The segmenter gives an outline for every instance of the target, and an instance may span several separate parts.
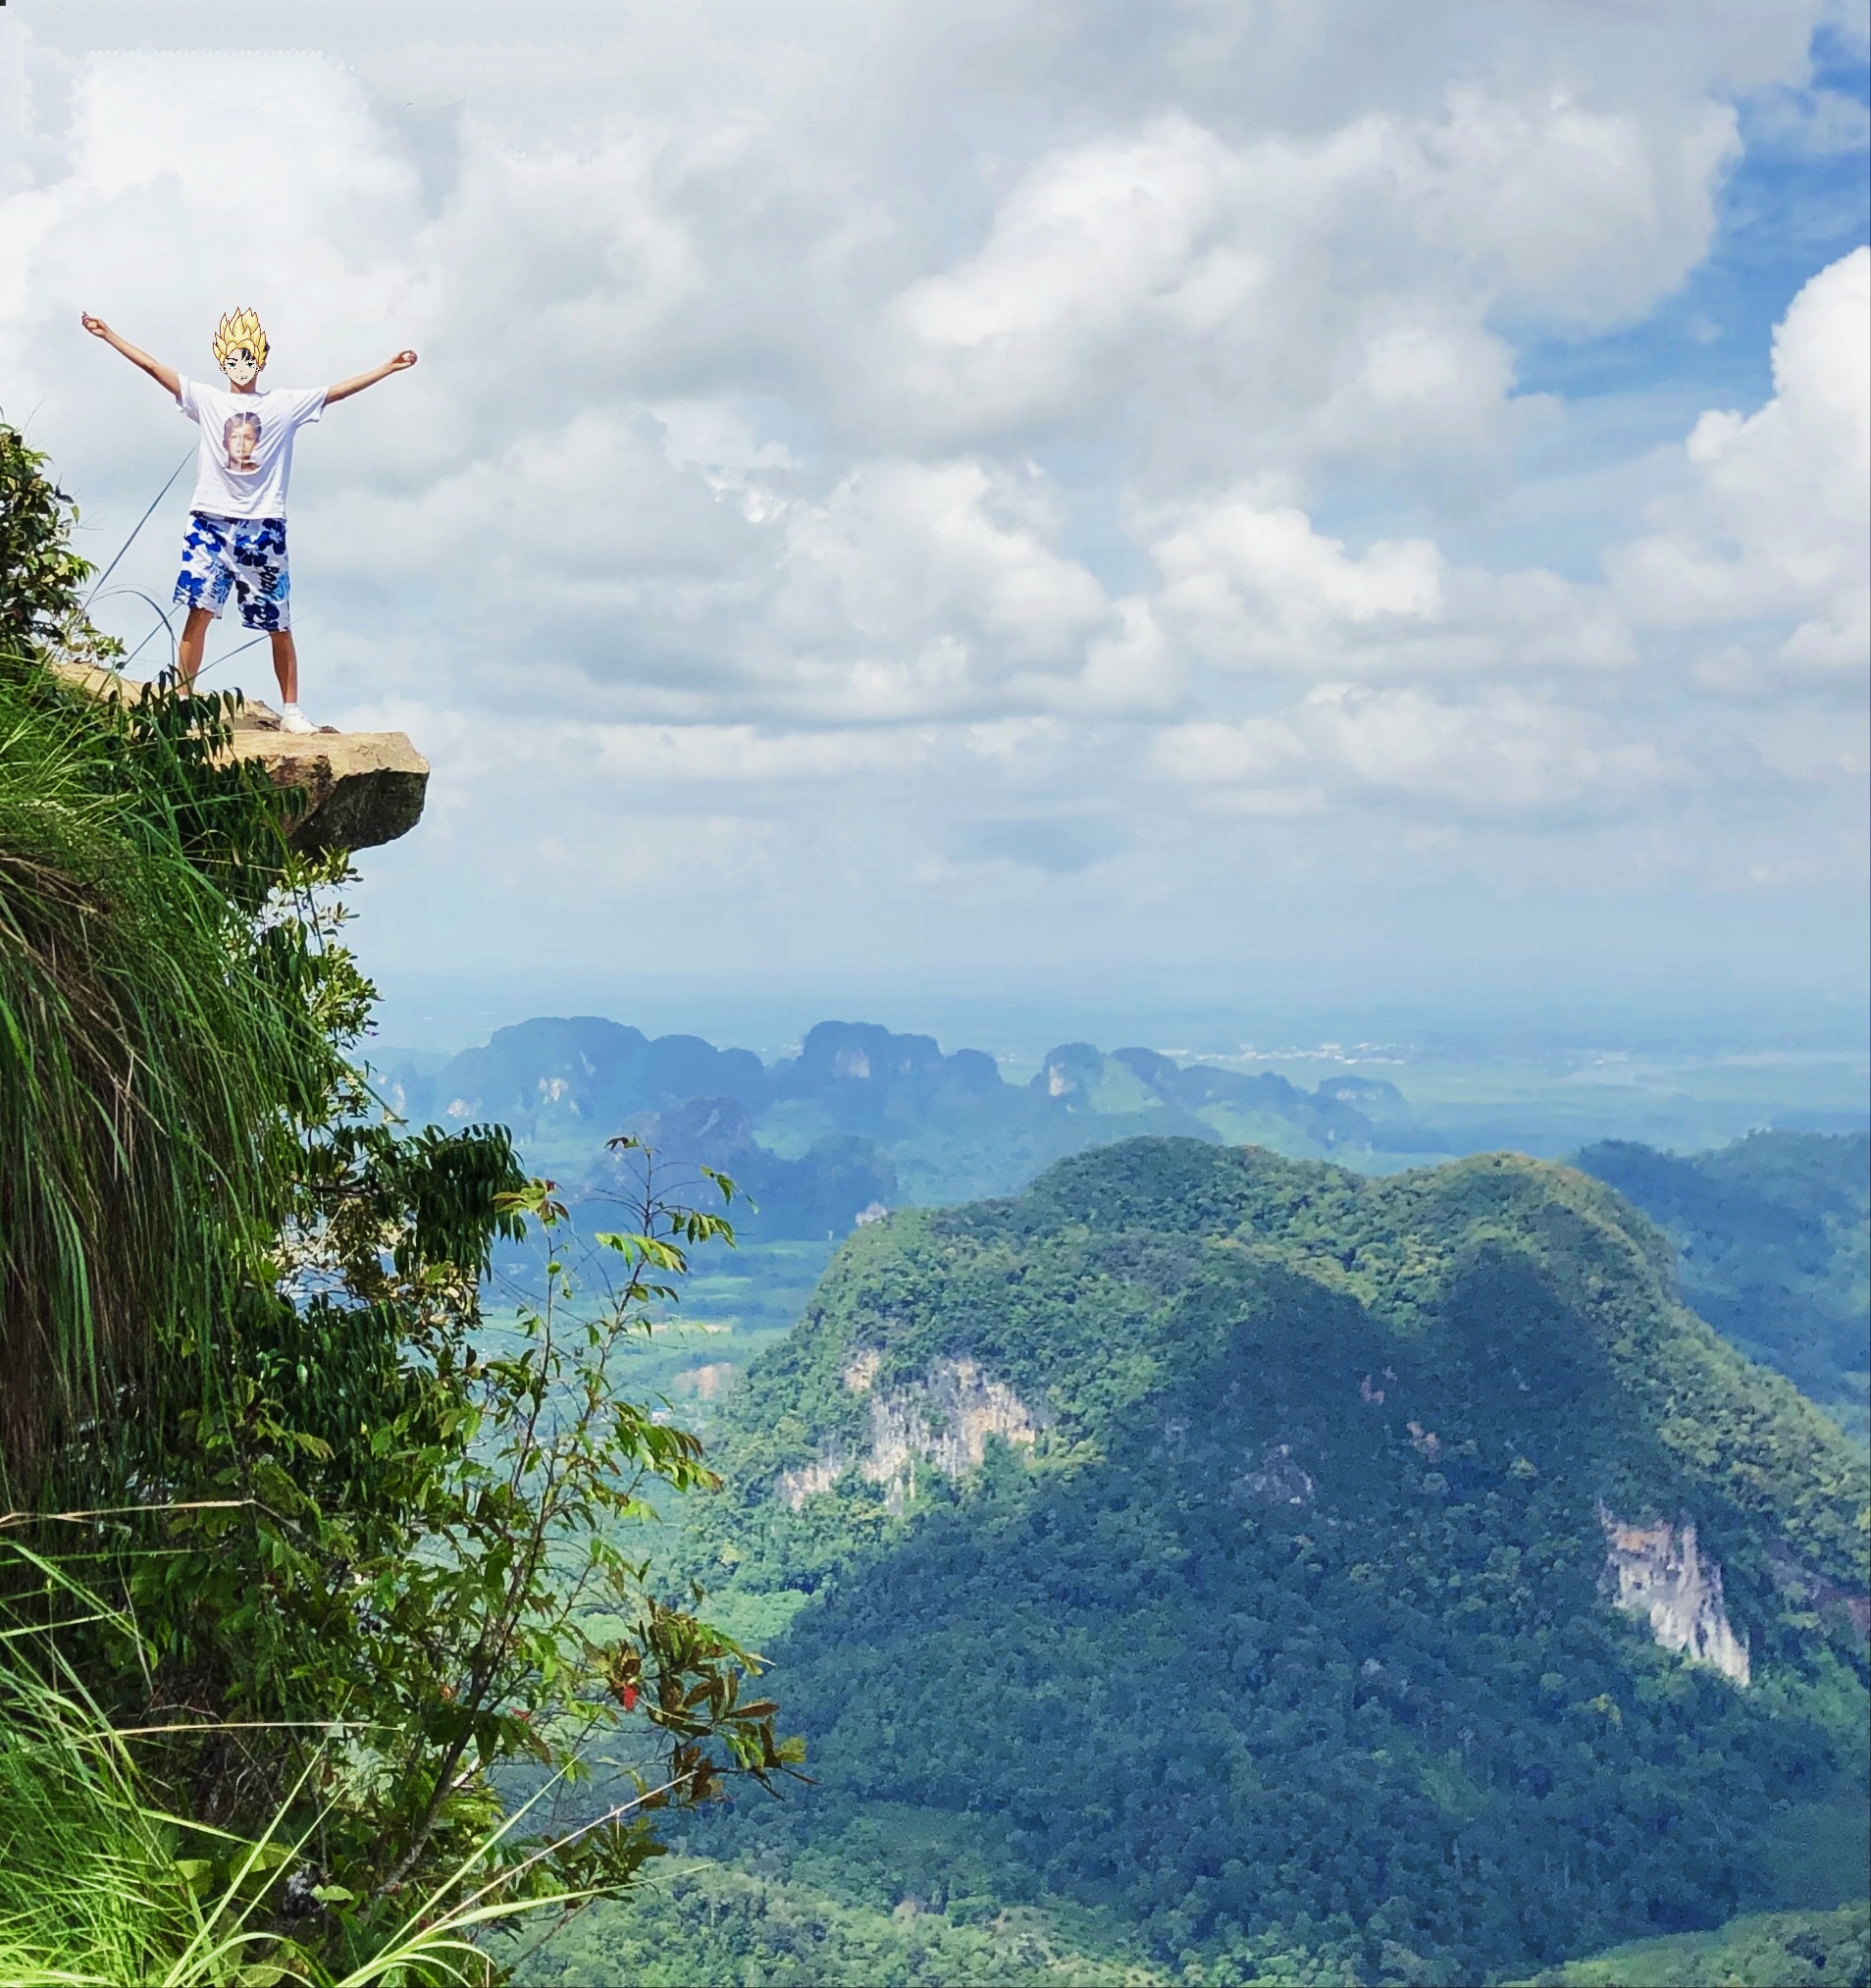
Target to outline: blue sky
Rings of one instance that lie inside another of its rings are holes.
[[[1866,240],[1871,190],[1861,144],[1820,150],[1809,133],[1815,121],[1838,122],[1840,138],[1850,126],[1844,107],[1862,113],[1868,101],[1865,55],[1828,25],[1812,36],[1810,85],[1769,90],[1739,105],[1744,148],[1720,185],[1717,229],[1707,253],[1684,284],[1637,324],[1583,341],[1542,338],[1535,327],[1521,345],[1525,388],[1584,399],[1606,395],[1652,395],[1661,387],[1697,405],[1756,404],[1772,391],[1768,360],[1772,328],[1811,274]]]
[[[1404,18],[1372,0],[1189,0],[1165,10],[717,0],[645,17],[585,1],[225,7],[20,0],[0,14],[0,407],[53,451],[107,557],[191,438],[149,386],[75,331],[80,307],[196,372],[219,311],[251,300],[271,327],[279,385],[318,384],[411,342],[424,363],[305,437],[290,510],[306,703],[318,719],[408,729],[437,768],[423,831],[367,861],[359,941],[390,989],[458,985],[464,1007],[553,1008],[574,983],[624,1017],[645,977],[1075,995],[1086,982],[1304,1002],[1348,988],[1517,1005],[1773,997],[1790,1018],[1862,990],[1866,945],[1867,105],[1861,16],[1824,3],[1422,5]],[[183,502],[177,491],[117,577],[166,600]],[[128,591],[101,610],[139,640],[150,610]],[[266,694],[252,652],[225,672]]]

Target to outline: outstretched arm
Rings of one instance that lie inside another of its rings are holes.
[[[417,362],[417,353],[411,349],[404,349],[375,369],[343,381],[328,389],[324,402],[329,405],[359,392],[397,372],[413,367]]]
[[[177,372],[122,339],[102,320],[88,314],[81,314],[81,324],[88,333],[102,340],[160,384],[173,397],[179,396],[181,381]]]

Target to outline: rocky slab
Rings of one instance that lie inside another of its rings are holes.
[[[423,811],[430,766],[405,734],[397,732],[343,732],[328,727],[310,735],[284,733],[279,713],[264,704],[249,700],[233,721],[233,755],[261,763],[278,788],[298,790],[302,797],[288,835],[293,846],[305,854],[378,846],[399,838],[415,826]],[[120,696],[142,689],[111,671],[80,663],[54,664],[63,679],[94,696]]]

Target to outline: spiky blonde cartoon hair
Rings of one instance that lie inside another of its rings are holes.
[[[213,355],[218,367],[225,371],[230,357],[234,350],[244,348],[251,353],[259,367],[265,367],[268,355],[268,340],[256,311],[248,306],[223,315],[213,340]]]

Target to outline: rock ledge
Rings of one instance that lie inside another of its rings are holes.
[[[285,734],[278,711],[250,699],[233,721],[233,755],[264,765],[276,787],[300,790],[304,800],[289,828],[291,846],[305,854],[378,846],[401,837],[417,824],[423,811],[430,766],[405,734],[394,732],[342,733],[329,727],[312,734]],[[94,696],[122,696],[140,687],[111,671],[86,664],[54,663],[53,668],[64,681]]]

